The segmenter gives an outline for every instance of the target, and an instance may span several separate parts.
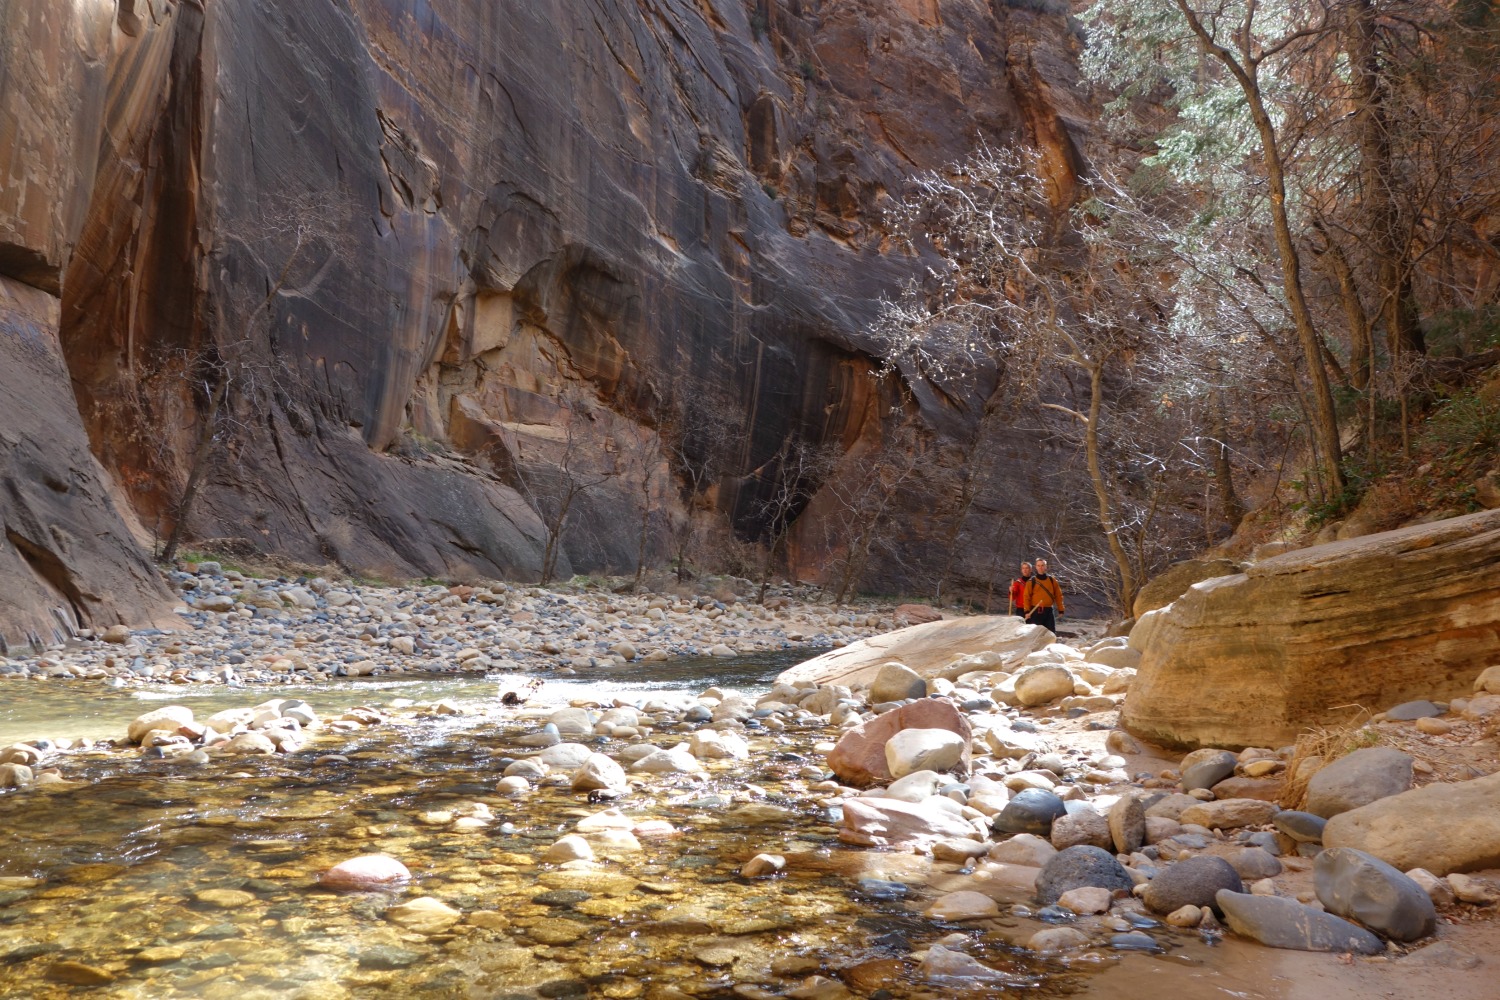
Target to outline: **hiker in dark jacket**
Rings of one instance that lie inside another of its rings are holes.
[[[1020,577],[1012,581],[1010,585],[1009,596],[1010,614],[1025,618],[1027,610],[1025,589],[1033,574],[1032,563],[1023,561],[1020,568]]]
[[[1056,633],[1056,616],[1064,612],[1063,594],[1058,579],[1047,574],[1048,563],[1044,558],[1035,561],[1035,573],[1025,586],[1026,613],[1024,617],[1028,623],[1041,625]]]

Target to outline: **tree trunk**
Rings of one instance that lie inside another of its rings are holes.
[[[213,443],[219,415],[227,399],[231,377],[226,372],[211,396],[209,409],[202,422],[193,460],[183,494],[176,507],[173,525],[161,557],[164,563],[171,563],[174,559],[184,535],[190,514],[213,451]]]
[[[1228,439],[1228,432],[1222,388],[1214,388],[1210,401],[1213,419],[1212,432],[1214,436],[1214,474],[1225,518],[1233,532],[1246,514],[1234,486]]]
[[[1345,30],[1346,50],[1352,72],[1351,79],[1361,161],[1362,189],[1369,240],[1377,261],[1377,280],[1381,297],[1378,313],[1385,325],[1388,352],[1392,358],[1408,352],[1422,353],[1425,349],[1424,333],[1420,328],[1410,273],[1409,242],[1401,238],[1399,214],[1388,186],[1394,175],[1387,108],[1388,95],[1376,41],[1375,11],[1370,0],[1356,0],[1349,6],[1350,18]]]
[[[1284,289],[1304,358],[1314,401],[1313,436],[1315,451],[1330,483],[1332,496],[1341,497],[1345,488],[1337,415],[1327,373],[1323,366],[1321,338],[1313,322],[1300,277],[1300,263],[1287,212],[1285,171],[1275,127],[1265,105],[1258,81],[1253,74],[1257,66],[1243,64],[1227,49],[1216,42],[1186,0],[1174,1],[1197,37],[1204,52],[1220,61],[1231,73],[1240,85],[1261,141],[1261,159],[1266,172],[1274,235],[1283,274]]]
[[[1103,363],[1095,358],[1089,366],[1090,382],[1090,406],[1085,428],[1085,448],[1088,471],[1097,502],[1100,523],[1116,565],[1120,580],[1118,596],[1122,613],[1128,615],[1138,586],[1135,574],[1114,520],[1107,482],[1102,471],[1098,431],[1103,395]]]

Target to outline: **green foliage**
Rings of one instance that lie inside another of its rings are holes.
[[[1500,405],[1486,400],[1475,391],[1471,390],[1452,396],[1443,403],[1427,422],[1425,436],[1429,442],[1445,450],[1448,458],[1460,458],[1479,452],[1490,452],[1500,446]]]
[[[775,200],[779,199],[779,192],[775,186],[769,182],[763,182],[761,186],[763,191],[770,199]]]
[[[1289,504],[1289,508],[1304,514],[1310,527],[1319,527],[1344,515],[1355,508],[1383,471],[1379,461],[1370,464],[1360,455],[1345,455],[1340,465],[1345,479],[1344,489],[1336,494],[1319,496],[1315,494],[1311,483],[1306,479],[1293,480],[1291,486],[1303,494],[1303,499]]]
[[[1424,321],[1423,326],[1429,353],[1435,356],[1462,356],[1500,347],[1500,306],[1489,305],[1471,309],[1454,309],[1433,315]]]
[[[245,575],[255,575],[248,572],[243,566],[227,560],[218,555],[194,550],[180,550],[177,556],[178,561],[194,566],[203,562],[218,562],[223,570],[227,572],[238,572]]]
[[[810,59],[804,58],[799,65],[799,71],[804,80],[815,80],[817,73],[816,68]]]

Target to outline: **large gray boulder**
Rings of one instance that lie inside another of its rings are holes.
[[[1414,880],[1395,868],[1364,852],[1351,848],[1329,848],[1319,853],[1314,863],[1314,883],[1318,899],[1329,912],[1354,919],[1369,928],[1397,941],[1414,941],[1433,933],[1436,926],[1436,911],[1428,893]]]
[[[1042,905],[1051,905],[1069,890],[1084,887],[1096,887],[1116,891],[1129,892],[1133,886],[1132,880],[1121,864],[1109,852],[1094,846],[1073,846],[1059,852],[1048,860],[1037,877],[1035,885],[1037,898]]]
[[[1220,889],[1242,894],[1244,886],[1241,878],[1232,865],[1222,858],[1208,855],[1200,855],[1182,860],[1170,865],[1158,873],[1143,889],[1142,900],[1149,909],[1159,914],[1169,914],[1186,905],[1217,907],[1216,896]]]
[[[1221,890],[1215,898],[1232,931],[1272,947],[1308,951],[1339,952],[1373,955],[1385,950],[1381,940],[1375,935],[1337,916],[1323,912],[1286,897],[1253,895]]]
[[[1500,867],[1500,773],[1463,782],[1433,784],[1382,799],[1332,817],[1324,828],[1322,842],[1327,847],[1351,847],[1368,853],[1404,872],[1421,866],[1437,876]]]
[[[1413,758],[1404,752],[1385,747],[1370,747],[1355,751],[1326,765],[1315,773],[1308,783],[1306,811],[1326,818],[1405,791],[1411,787],[1413,775]]]

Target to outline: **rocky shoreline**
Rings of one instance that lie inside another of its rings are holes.
[[[895,626],[890,606],[863,602],[838,608],[816,601],[816,591],[779,587],[763,606],[739,598],[727,584],[711,596],[634,595],[592,591],[570,593],[497,583],[484,586],[375,587],[318,578],[258,580],[204,561],[192,572],[172,571],[168,583],[183,594],[180,630],[107,628],[39,655],[0,657],[0,678],[108,679],[124,683],[263,683],[402,673],[570,672],[697,655],[732,656],[769,650],[839,646]]]
[[[880,988],[902,996],[923,982],[974,990],[1017,981],[995,945],[1074,969],[1237,938],[1277,948],[1327,952],[1429,971],[1434,961],[1465,970],[1485,961],[1479,952],[1453,949],[1446,928],[1492,920],[1500,904],[1500,775],[1437,783],[1423,756],[1379,745],[1316,761],[1294,747],[1196,751],[1184,758],[1150,750],[1116,727],[1133,676],[1129,646],[1111,638],[1077,649],[1002,621],[1018,641],[954,658],[929,677],[887,661],[864,683],[781,682],[757,697],[726,689],[545,705],[518,673],[506,682],[520,706],[494,705],[453,722],[467,732],[502,731],[497,748],[476,759],[474,774],[491,792],[407,814],[394,810],[341,859],[312,868],[282,865],[276,877],[337,900],[350,893],[385,893],[339,981],[297,997],[341,997],[430,962],[429,948],[505,939],[560,976],[581,931],[557,927],[550,911],[431,887],[429,843],[523,840],[504,854],[506,871],[530,872],[558,892],[629,897],[598,909],[628,923],[653,893],[676,894],[666,916],[652,903],[652,933],[674,943],[686,968],[733,969],[736,994],[752,999],[839,1000]],[[673,601],[653,617],[653,598],[442,592],[428,587],[406,611],[362,595],[353,621],[329,614],[351,646],[307,672],[330,677],[353,655],[397,638],[378,626],[417,630],[437,652],[423,662],[470,663],[446,650],[491,609],[511,616],[475,646],[490,668],[530,651],[510,647],[541,607],[572,616],[553,624],[537,661],[568,671],[608,668],[657,650],[793,641],[792,633],[847,643],[871,622],[802,629],[833,616],[790,603],[762,613]],[[68,773],[68,759],[154,759],[167,768],[255,767],[254,762],[302,759],[315,771],[351,767],[350,737],[466,709],[443,703],[359,707],[324,718],[296,699],[276,699],[198,719],[187,706],[166,706],[138,717],[123,738],[73,757],[64,746],[15,744],[0,753],[0,785],[88,794]],[[879,961],[848,962],[828,945],[772,954],[742,935],[771,932],[803,912],[790,896],[766,919],[717,916],[661,877],[664,857],[692,861],[694,832],[728,825],[742,833],[708,863],[728,867],[712,884],[747,887],[846,867],[867,905],[910,905],[931,928],[924,940],[888,943]],[[1479,677],[1473,700],[1394,709],[1372,723],[1368,740],[1477,741],[1485,737],[1473,709],[1491,704],[1500,669]],[[48,954],[50,981],[107,983],[129,976],[134,960],[95,964]],[[290,583],[253,589],[282,601],[267,621],[236,601],[239,622],[272,625],[324,612],[287,602]],[[190,892],[183,906],[255,910],[259,888]],[[558,800],[574,803],[566,821],[528,828],[526,816]],[[648,995],[679,1000],[696,992],[686,981]],[[282,654],[267,642],[251,663]],[[622,985],[608,996],[641,995]]]

